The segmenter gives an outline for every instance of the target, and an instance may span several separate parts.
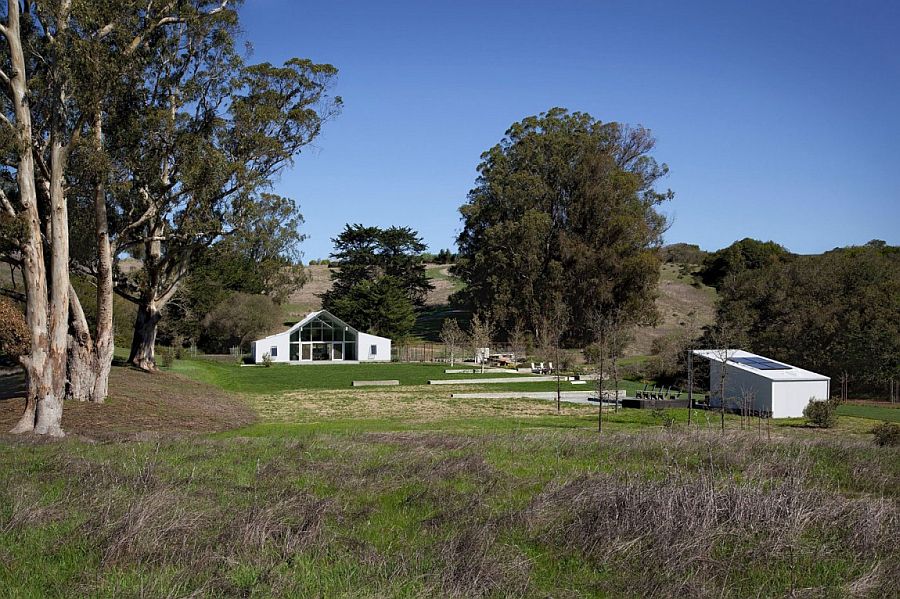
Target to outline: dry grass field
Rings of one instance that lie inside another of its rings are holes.
[[[871,418],[841,417],[838,428],[824,432],[797,421],[778,421],[765,428],[744,428],[731,416],[724,436],[700,411],[689,428],[685,410],[606,412],[603,435],[596,432],[596,409],[525,400],[450,400],[451,388],[421,385],[439,367],[424,365],[382,365],[404,383],[396,389],[349,389],[347,377],[381,376],[376,367],[241,368],[236,365],[194,360],[176,363],[177,371],[151,375],[116,366],[110,400],[104,405],[66,404],[64,441],[40,441],[0,435],[0,594],[12,597],[675,597],[889,597],[900,591],[900,450],[871,443]],[[15,415],[14,399],[0,401],[3,426]]]

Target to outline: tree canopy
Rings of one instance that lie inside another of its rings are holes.
[[[765,242],[750,238],[746,238],[735,242],[729,246],[705,256],[702,266],[698,274],[702,281],[709,286],[720,288],[726,283],[732,283],[737,276],[746,271],[760,269],[791,258],[791,254],[782,246],[772,241]]]
[[[543,313],[549,312],[554,304],[561,302],[571,316],[563,335],[577,342],[590,339],[588,314],[617,308],[633,322],[652,323],[656,317],[654,302],[660,262],[658,248],[667,223],[656,207],[673,197],[672,191],[657,191],[655,185],[669,170],[650,156],[656,142],[647,129],[613,122],[604,123],[585,113],[556,108],[513,124],[502,141],[482,155],[476,187],[469,192],[467,203],[460,208],[464,227],[458,238],[459,254],[454,271],[466,284],[461,298],[476,311],[490,311],[507,332],[518,319],[534,332]]]
[[[408,227],[390,227],[385,229],[357,224],[349,225],[334,239],[335,249],[331,257],[333,287],[323,295],[323,307],[357,328],[399,339],[410,331],[415,321],[414,305],[422,305],[428,291],[433,288],[425,271],[423,255],[426,249],[417,232]]]
[[[880,385],[892,376],[900,377],[900,247],[871,243],[865,246],[836,249],[817,256],[798,256],[789,261],[775,261],[761,268],[745,270],[722,293],[717,322],[732,327],[736,343],[747,349],[828,375],[837,380],[845,371],[858,386],[872,388]]]
[[[162,308],[174,297],[194,262],[209,246],[251,226],[268,212],[289,224],[300,218],[292,201],[276,201],[269,191],[275,177],[318,135],[323,123],[340,111],[341,98],[328,95],[337,72],[333,66],[293,57],[280,66],[268,63],[246,64],[234,45],[238,17],[232,10],[200,12],[195,8],[185,19],[185,26],[161,32],[145,68],[129,71],[130,93],[117,95],[110,109],[108,151],[114,166],[115,210],[112,235],[116,240],[116,256],[126,252],[140,259],[143,266],[137,276],[117,278],[116,292],[139,305],[130,361],[143,368],[153,369],[153,346]],[[286,272],[275,267],[269,274],[279,277]]]

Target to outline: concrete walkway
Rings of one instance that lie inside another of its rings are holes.
[[[508,392],[486,393],[455,393],[451,394],[451,398],[465,399],[535,399],[552,401],[556,401],[557,397],[555,390],[548,392]],[[569,403],[588,405],[597,405],[596,392],[582,391],[561,391],[560,396],[561,401]]]
[[[491,384],[516,383],[537,382],[555,382],[558,378],[554,375],[546,375],[536,376],[520,375],[512,377],[478,378],[460,379],[436,379],[428,380],[428,385],[468,385]],[[585,381],[596,380],[597,375],[581,375],[580,380]],[[559,380],[562,382],[568,382],[575,379],[570,376],[561,376]]]
[[[535,399],[555,401],[557,397],[556,391],[544,391],[540,392],[491,392],[469,393],[452,393],[450,398],[467,399]],[[597,391],[560,391],[560,400],[570,403],[597,405]],[[604,402],[612,402],[612,390],[604,390]],[[620,401],[626,398],[626,390],[619,390],[617,396]]]

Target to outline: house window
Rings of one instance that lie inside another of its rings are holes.
[[[374,344],[370,346],[370,355],[374,356],[375,355],[377,354],[377,345],[374,345]]]
[[[270,349],[270,357],[274,358],[278,356],[277,348],[276,346],[272,346]]]

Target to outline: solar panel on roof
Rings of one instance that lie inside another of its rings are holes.
[[[761,357],[739,357],[729,359],[733,362],[742,364],[760,370],[788,370],[792,367]]]

